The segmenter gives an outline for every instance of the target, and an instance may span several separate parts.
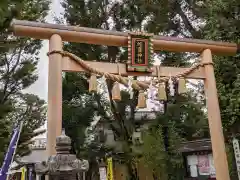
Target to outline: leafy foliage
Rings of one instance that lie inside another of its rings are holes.
[[[155,1],[146,1],[144,0],[132,1],[125,0],[124,2],[114,1],[83,1],[65,0],[62,4],[65,10],[64,16],[69,24],[111,30],[111,29],[119,31],[130,30],[143,30],[157,34],[174,36],[200,38],[204,37],[209,39],[224,40],[230,41],[239,39],[239,9],[237,0],[233,3],[221,0],[207,1]],[[174,169],[173,175],[178,174],[176,169],[181,170],[178,166],[182,162],[172,162],[178,156],[177,152],[171,152],[173,149],[177,150],[177,145],[182,139],[191,140],[203,137],[208,137],[208,131],[206,118],[203,110],[204,106],[204,102],[198,102],[192,91],[186,96],[178,96],[175,98],[170,98],[165,114],[159,114],[152,131],[147,132],[147,140],[145,142],[148,146],[143,147],[144,153],[148,162],[156,172],[163,172],[158,170],[165,165],[152,161],[153,157],[159,157],[161,162],[164,160],[168,169]],[[215,64],[216,68],[216,76],[220,100],[220,105],[222,110],[223,124],[226,132],[236,132],[239,104],[237,96],[239,80],[237,79],[238,69],[238,61],[234,58],[228,58],[228,62],[225,57],[218,58]],[[134,130],[134,116],[138,93],[135,92],[133,101],[129,103],[128,98],[124,98],[123,101],[117,104],[111,101],[111,93],[109,93],[111,109],[115,123],[110,123],[111,127],[118,138],[128,143],[129,134]],[[127,57],[125,48],[110,47],[72,43],[67,43],[65,49],[74,53],[86,60],[92,60],[114,62],[119,58],[122,63]],[[163,65],[172,66],[188,66],[196,59],[192,59],[199,55],[186,53],[173,53],[161,52],[156,55]],[[126,105],[130,106],[130,118],[128,119],[124,116]],[[157,143],[159,152],[152,148],[146,148],[151,147]],[[112,83],[108,81],[108,90],[111,90]],[[164,178],[177,178],[172,175]],[[180,137],[180,139],[176,138],[168,138],[171,136],[176,137]],[[171,156],[171,153],[176,154],[176,156]],[[227,12],[233,12],[230,16]],[[178,178],[182,178],[180,172]],[[127,157],[131,160],[135,159]],[[234,68],[235,72],[231,69]]]
[[[178,150],[182,141],[191,140],[208,137],[208,125],[207,120],[204,113],[202,109],[203,106],[197,101],[195,96],[193,92],[189,92],[188,96],[177,96],[173,98],[168,102],[167,107],[164,114],[158,114],[157,118],[154,123],[150,126],[150,130],[145,137],[144,143],[144,147],[143,156],[147,163],[149,163],[151,168],[156,170],[156,177],[160,179],[182,179],[184,175],[183,160],[181,155]]]
[[[143,139],[144,140],[143,151],[143,156],[145,161],[151,169],[153,169],[155,176],[159,178],[160,179],[167,179],[168,175],[166,172],[167,168],[166,160],[167,158],[167,154],[165,150],[163,132],[162,133],[162,128],[163,127],[159,126],[157,128],[151,131],[146,132]]]
[[[229,166],[231,171],[231,179],[237,179],[236,167],[233,153],[232,144],[232,138],[235,137],[239,138],[240,127],[239,120],[240,116],[239,112],[240,102],[239,96],[240,90],[239,84],[240,80],[239,79],[240,69],[239,54],[235,56],[222,56],[214,57],[214,64],[218,94],[222,121],[225,138],[227,143],[228,155]],[[204,34],[205,38],[209,39],[225,41],[239,43],[240,37],[240,25],[239,21],[240,13],[240,2],[236,0],[231,1],[217,0],[212,1],[208,1],[203,5],[207,9],[206,24],[204,30]]]
[[[63,79],[63,126],[68,133],[68,135],[72,137],[77,155],[79,155],[80,151],[78,147],[82,147],[80,146],[84,143],[85,137],[85,131],[86,127],[88,127],[93,119],[94,113],[94,107],[92,106],[93,102],[92,97],[87,94],[87,85],[86,80],[82,78],[82,76],[67,73]],[[73,82],[70,86],[67,82],[70,82],[68,81]]]
[[[124,1],[124,3],[116,1],[83,1],[65,0],[62,4],[65,10],[64,16],[69,24],[74,25],[79,25],[88,27],[119,30],[145,30],[159,34],[166,34],[184,36],[191,36],[198,37],[202,34],[192,26],[182,7],[182,3],[179,1],[147,1],[143,0],[139,1]],[[189,97],[179,97],[169,103],[167,113],[159,116],[160,121],[156,121],[157,124],[165,122],[162,126],[176,127],[178,130],[170,128],[169,133],[172,135],[177,134],[190,140],[194,135],[199,137],[202,131],[206,131],[202,126],[206,127],[206,122],[201,109],[197,103],[191,102],[187,103]],[[134,92],[134,99],[129,101],[129,95],[123,96],[122,101],[117,103],[111,101],[111,94],[112,82],[107,82],[108,87],[112,114],[115,122],[110,122],[110,126],[114,133],[117,141],[131,147],[129,140],[135,128],[135,123],[134,116],[136,108],[138,92]],[[65,49],[74,53],[86,60],[91,60],[115,62],[119,57],[121,61],[127,58],[126,49],[122,48],[100,46],[72,43],[66,44]],[[180,66],[189,65],[188,61],[189,55],[162,52],[159,56],[162,60],[162,64],[172,66]],[[159,148],[165,147],[165,141],[167,134],[164,134],[160,128],[155,128],[158,132],[152,132],[151,136],[149,137],[152,141],[146,143],[154,142],[154,140],[159,141],[154,143],[159,144]],[[174,166],[168,153],[160,151],[155,155],[152,151],[148,152],[146,147],[144,153],[150,154],[152,158],[157,156],[161,157],[165,155],[170,158],[164,161],[168,162]],[[126,158],[133,162],[136,155],[130,153],[128,148],[124,150]],[[167,139],[170,144],[169,148],[180,142],[181,141],[173,137],[172,141]],[[130,118],[126,118],[126,107],[130,106]],[[163,141],[154,136],[161,132],[164,139]],[[155,168],[157,173],[160,167],[157,166]],[[72,83],[71,81],[66,81],[66,85]],[[191,33],[186,33],[187,28]],[[182,18],[176,18],[178,14]],[[72,134],[73,138],[77,136]],[[197,112],[197,119],[195,114]]]
[[[13,111],[7,115],[7,117],[8,121],[13,122],[17,124],[19,124],[19,122],[23,121],[23,129],[20,137],[19,144],[17,151],[17,155],[20,156],[28,154],[30,150],[28,146],[31,142],[31,138],[35,137],[38,133],[34,131],[44,124],[46,117],[46,108],[45,101],[40,99],[39,98],[38,96],[31,94],[19,94],[17,95],[16,95],[13,101],[14,102]]]
[[[71,137],[72,141],[72,148],[73,152],[80,158],[85,158],[89,160],[90,164],[90,169],[88,173],[90,177],[98,177],[98,168],[97,157],[104,157],[106,152],[108,151],[99,141],[100,137],[96,137],[96,127],[95,125],[98,121],[100,116],[105,119],[111,118],[106,114],[108,105],[106,103],[106,99],[99,94],[92,95],[88,91],[88,84],[86,75],[75,73],[65,73],[63,77],[63,127],[65,128],[67,135]]]
[[[238,95],[240,91],[239,86],[239,78],[240,70],[239,55],[235,57],[229,57],[219,56],[214,58],[216,78],[221,110],[221,115],[224,127],[225,135],[231,136],[239,132],[239,124],[238,120],[240,116],[239,111],[240,103],[237,93]],[[240,35],[239,14],[240,16],[239,7],[239,1],[231,1],[231,2],[219,0],[209,1],[207,5],[208,7],[208,15],[205,34],[205,38],[210,38],[216,40],[220,40],[239,43]]]
[[[21,93],[22,90],[27,88],[37,80],[36,67],[38,60],[39,49],[41,48],[41,41],[28,38],[23,38],[13,37],[9,30],[10,23],[13,18],[28,20],[34,20],[43,21],[47,13],[49,1],[42,0],[38,1],[30,0],[31,1],[26,0],[12,1],[5,0],[0,2],[0,112],[1,116],[0,123],[1,124],[0,137],[4,139],[0,143],[1,147],[0,152],[0,162],[2,162],[3,156],[9,143],[9,136],[12,130],[13,124],[20,120],[24,119],[25,124],[20,142],[24,140],[30,140],[32,136],[30,135],[34,130],[38,128],[43,124],[44,120],[45,111],[43,107],[44,102],[34,95],[24,94]],[[28,151],[27,147],[23,145],[24,151],[20,150],[19,154]]]

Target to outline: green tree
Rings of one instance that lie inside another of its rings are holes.
[[[232,177],[232,179],[237,179],[237,174],[234,156],[232,146],[232,138],[235,137],[239,138],[240,126],[239,122],[240,114],[239,109],[240,105],[240,101],[239,97],[240,89],[239,82],[240,84],[240,77],[239,79],[240,69],[239,54],[235,56],[214,56],[214,64],[217,87],[221,113],[221,115],[224,133],[229,156],[229,165]],[[206,14],[206,25],[204,29],[204,35],[206,39],[210,39],[230,42],[234,42],[239,44],[240,40],[240,25],[239,21],[240,11],[240,1],[236,0],[231,1],[218,0],[206,1],[202,6],[207,9]]]
[[[236,57],[214,56],[214,65],[220,104],[221,114],[223,124],[224,132],[227,144],[229,162],[232,178],[237,178],[236,172],[232,171],[235,169],[235,164],[232,149],[232,139],[234,136],[239,137],[239,99],[237,94],[240,92],[239,87],[239,67],[238,54]],[[193,25],[194,19],[197,20],[198,19],[201,25],[198,32],[201,32],[201,37],[212,40],[234,42],[239,43],[239,35],[240,30],[239,21],[239,1],[230,1],[217,0],[213,1],[207,1],[203,2],[193,1],[186,1],[185,7],[194,15],[192,17],[188,18]],[[191,33],[191,37],[196,38],[195,33]],[[207,133],[206,128],[200,131]],[[186,128],[183,132],[188,132]],[[185,26],[188,23],[184,23]],[[204,26],[204,21],[206,22]],[[177,111],[173,111],[172,113]]]
[[[152,124],[149,129],[146,133],[144,137],[143,152],[143,156],[146,162],[151,169],[154,169],[156,179],[182,179],[184,175],[184,171],[183,160],[182,156],[178,150],[180,148],[181,142],[188,140],[192,140],[209,137],[208,134],[208,126],[206,117],[202,109],[204,106],[199,103],[196,98],[196,94],[190,91],[189,94],[185,95],[177,96],[169,100],[164,114],[158,113],[156,120]]]
[[[228,135],[231,139],[231,137],[239,132],[239,124],[238,120],[240,116],[239,112],[239,108],[240,102],[238,97],[237,99],[237,95],[240,91],[239,86],[239,76],[240,70],[239,55],[235,56],[228,57],[224,56],[214,56],[215,71],[218,91],[220,101],[221,115],[223,123],[225,135]],[[208,15],[207,22],[205,28],[205,37],[209,39],[231,42],[240,43],[240,29],[239,18],[240,14],[239,10],[240,2],[238,1],[231,1],[231,3],[227,1],[217,0],[210,1],[204,5],[208,7]]]
[[[90,164],[90,170],[87,172],[88,176],[93,177],[98,176],[98,166],[96,157],[103,156],[105,155],[106,150],[98,140],[98,138],[95,138],[95,126],[93,125],[90,127],[93,129],[88,129],[92,123],[96,123],[97,117],[105,117],[106,120],[108,117],[106,113],[108,105],[106,104],[106,100],[99,94],[92,95],[88,91],[88,85],[87,78],[81,74],[77,73],[65,73],[63,77],[63,126],[65,129],[67,134],[71,137],[72,141],[72,148],[73,152],[79,157],[88,159]]]
[[[68,24],[96,28],[121,31],[126,30],[145,30],[157,34],[167,34],[171,36],[200,37],[201,35],[200,31],[191,24],[191,20],[197,18],[193,15],[189,18],[186,14],[187,8],[191,8],[189,4],[185,5],[180,1],[148,1],[142,0],[134,1],[126,0],[122,2],[116,1],[86,1],[64,0],[62,4],[65,10],[64,16]],[[110,126],[113,130],[118,141],[121,141],[128,146],[128,151],[131,144],[129,140],[135,128],[134,116],[136,109],[138,92],[134,92],[134,99],[129,101],[129,95],[123,98],[122,102],[118,103],[111,101],[111,95],[112,81],[107,81],[110,102],[111,112],[114,118],[114,122],[110,122]],[[122,62],[127,59],[127,49],[123,48],[99,46],[73,43],[67,43],[65,49],[79,56],[85,60],[92,60],[114,62],[119,59]],[[190,56],[189,54],[179,54],[162,52],[155,55],[158,55],[164,65],[177,66],[182,66],[188,64],[187,62]],[[182,131],[184,131],[186,127],[190,133],[189,138],[201,128],[192,128],[187,126],[187,122],[183,123],[178,122],[177,125],[180,126]],[[128,119],[124,116],[126,107],[128,104],[130,107],[130,118]],[[131,163],[131,159],[134,161],[135,156],[126,150],[125,154]],[[172,121],[180,121],[179,113],[175,115]],[[174,105],[177,103],[174,99],[168,102],[168,106]],[[192,124],[195,117],[191,115],[189,116],[194,118],[185,119]],[[184,110],[195,112],[192,104],[191,108],[185,108]],[[162,131],[164,139],[169,135]],[[172,124],[166,123],[164,129]],[[176,104],[176,108],[181,109],[177,112],[184,109],[179,108]],[[201,12],[195,9],[196,13]],[[200,113],[197,108],[196,112]],[[73,83],[69,81],[67,84]],[[204,115],[203,117],[202,123],[204,120]],[[196,120],[198,123],[199,119]],[[172,141],[171,145],[174,144]]]
[[[143,156],[146,163],[152,170],[153,168],[153,173],[156,180],[167,179],[165,180],[176,179],[183,179],[184,175],[182,172],[183,168],[183,160],[181,154],[176,147],[179,147],[181,142],[183,141],[177,132],[177,131],[173,125],[172,126],[168,126],[169,134],[169,144],[170,144],[168,152],[167,153],[164,144],[163,129],[162,125],[159,125],[146,132],[144,139],[143,152]]]
[[[44,100],[39,99],[39,97],[35,95],[31,94],[24,94],[18,93],[20,94],[15,95],[13,101],[12,99],[13,105],[13,110],[7,115],[6,119],[10,122],[19,124],[19,122],[23,122],[23,128],[19,141],[19,145],[17,149],[17,156],[21,156],[26,155],[30,152],[29,145],[32,141],[32,138],[44,132],[45,132],[45,130],[37,131],[36,130],[43,125],[46,119],[46,105]]]
[[[39,58],[38,59],[39,50],[41,47],[41,40],[34,40],[30,38],[22,38],[14,37],[8,29],[13,18],[28,20],[32,20],[43,21],[47,14],[49,2],[47,1],[31,1],[26,0],[14,1],[7,1],[1,1],[0,6],[0,78],[0,112],[1,116],[0,123],[1,127],[0,132],[1,141],[0,143],[1,147],[0,152],[0,162],[2,162],[3,156],[9,143],[9,136],[12,130],[12,122],[9,120],[11,115],[18,113],[19,116],[12,116],[17,118],[13,122],[20,121],[20,117],[28,117],[25,121],[25,125],[23,131],[28,133],[33,132],[34,129],[30,130],[29,127],[38,128],[43,122],[43,114],[37,116],[37,113],[42,113],[42,108],[43,102],[36,97],[27,94],[25,95],[21,94],[22,90],[27,88],[37,80],[36,68]],[[20,114],[24,112],[24,107],[28,107],[27,114]],[[18,107],[18,103],[22,103],[23,107]],[[33,112],[37,110],[31,108],[36,108],[40,111],[38,112]],[[31,135],[27,137],[31,140]]]

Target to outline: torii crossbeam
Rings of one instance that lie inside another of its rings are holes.
[[[235,55],[239,50],[238,45],[233,43],[218,42],[212,41],[171,37],[159,36],[153,36],[153,47],[155,51],[163,50],[177,52],[194,52],[201,53],[201,59],[203,63],[208,63],[209,64],[190,73],[187,77],[195,79],[204,79],[206,99],[208,112],[208,119],[211,137],[212,147],[214,160],[214,164],[216,169],[216,176],[218,180],[230,180],[224,140],[217,92],[213,66],[211,65],[212,61],[212,54],[221,55]],[[41,23],[17,20],[13,20],[12,25],[13,31],[16,36],[22,36],[40,39],[49,39],[49,51],[62,51],[62,42],[64,41],[111,46],[128,46],[128,33],[95,29],[90,28]],[[51,155],[55,153],[55,138],[61,134],[62,122],[62,71],[85,71],[79,65],[67,57],[62,57],[62,55],[57,53],[49,55],[48,97],[48,120],[47,147],[48,155]],[[118,74],[118,68],[116,64],[96,62],[88,62],[88,64],[96,68],[101,69],[109,73]],[[169,76],[186,70],[186,68],[161,67],[160,76]],[[127,72],[125,64],[120,64],[119,67],[122,75],[146,75],[145,73],[141,73]],[[156,76],[156,72],[153,68],[153,72],[147,74],[149,76]]]

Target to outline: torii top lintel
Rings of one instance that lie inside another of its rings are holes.
[[[108,30],[104,30],[91,28],[53,24],[35,22],[20,20],[12,20],[11,26],[15,35],[19,36],[23,36],[40,39],[48,39],[54,34],[58,34],[62,37],[63,41],[84,43],[101,45],[114,46],[123,46],[123,47],[128,45],[128,32],[121,32]],[[164,51],[183,52],[196,52],[200,53],[205,49],[210,49],[213,54],[230,55],[234,55],[239,52],[239,46],[235,43],[230,43],[213,41],[205,40],[193,39],[172,37],[162,36],[153,36],[153,46],[155,51],[164,50]]]

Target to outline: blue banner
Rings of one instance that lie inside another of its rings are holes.
[[[28,176],[28,180],[32,180],[33,174],[33,168],[31,167],[29,167]]]
[[[19,138],[22,125],[21,123],[21,125],[14,129],[12,137],[9,145],[8,150],[5,156],[4,160],[0,173],[0,180],[6,180],[8,171],[12,162],[13,157],[14,155],[17,144]]]

